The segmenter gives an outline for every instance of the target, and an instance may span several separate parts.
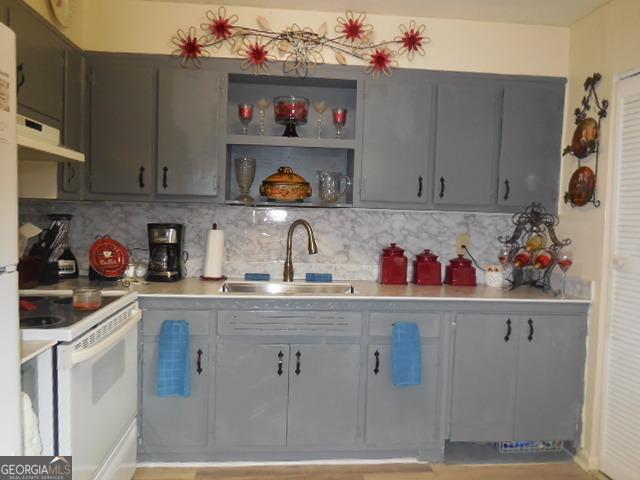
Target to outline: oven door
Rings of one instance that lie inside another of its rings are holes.
[[[59,423],[59,450],[61,455],[72,455],[73,480],[90,480],[108,458],[122,458],[122,455],[114,455],[114,451],[126,434],[137,413],[137,335],[137,325],[141,317],[141,311],[136,304],[118,313],[78,339],[62,347],[58,361],[59,397],[58,401]]]

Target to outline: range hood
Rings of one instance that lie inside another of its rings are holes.
[[[18,115],[17,130],[18,160],[25,160],[49,161],[58,162],[66,162],[70,161],[81,162],[85,162],[85,157],[83,153],[70,149],[59,144],[60,133],[58,129],[54,128],[20,115]]]

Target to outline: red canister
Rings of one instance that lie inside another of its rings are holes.
[[[450,260],[450,264],[446,267],[444,283],[454,286],[476,286],[476,273],[475,269],[472,265],[472,261],[459,254],[458,257]]]
[[[432,251],[425,249],[424,251],[416,256],[416,260],[413,262],[414,270],[413,282],[417,285],[442,285],[441,270],[441,265],[436,255]]]
[[[379,282],[383,284],[390,284],[407,285],[407,274],[408,260],[402,248],[398,247],[394,242],[390,246],[383,249],[380,259],[380,271]]]

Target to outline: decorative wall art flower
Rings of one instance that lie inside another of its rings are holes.
[[[174,56],[180,57],[183,67],[190,63],[198,67],[202,64],[200,58],[211,55],[208,49],[229,46],[233,54],[245,58],[241,68],[260,74],[270,73],[269,65],[280,58],[284,74],[294,73],[304,79],[314,67],[326,62],[322,52],[331,51],[339,64],[347,65],[349,57],[364,64],[365,71],[376,79],[382,74],[391,75],[392,69],[398,66],[397,58],[404,55],[411,62],[416,54],[425,55],[425,46],[430,43],[430,38],[425,35],[426,27],[411,20],[407,25],[399,25],[400,35],[391,40],[374,41],[374,25],[367,23],[366,14],[348,11],[337,19],[331,35],[325,21],[317,30],[294,23],[279,31],[273,30],[265,16],[256,17],[257,28],[238,25],[239,17],[234,14],[229,15],[225,7],[220,7],[217,12],[206,11],[206,21],[200,25],[203,35],[198,36],[195,26],[185,30],[179,29],[171,42],[177,47],[173,52]]]

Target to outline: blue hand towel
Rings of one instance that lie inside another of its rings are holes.
[[[174,396],[191,397],[190,346],[189,323],[184,320],[167,320],[162,323],[159,349],[157,371],[157,396],[162,397],[169,397]]]
[[[393,325],[392,338],[392,380],[394,385],[400,387],[420,385],[422,378],[422,367],[420,333],[418,325],[413,322],[398,322]]]

